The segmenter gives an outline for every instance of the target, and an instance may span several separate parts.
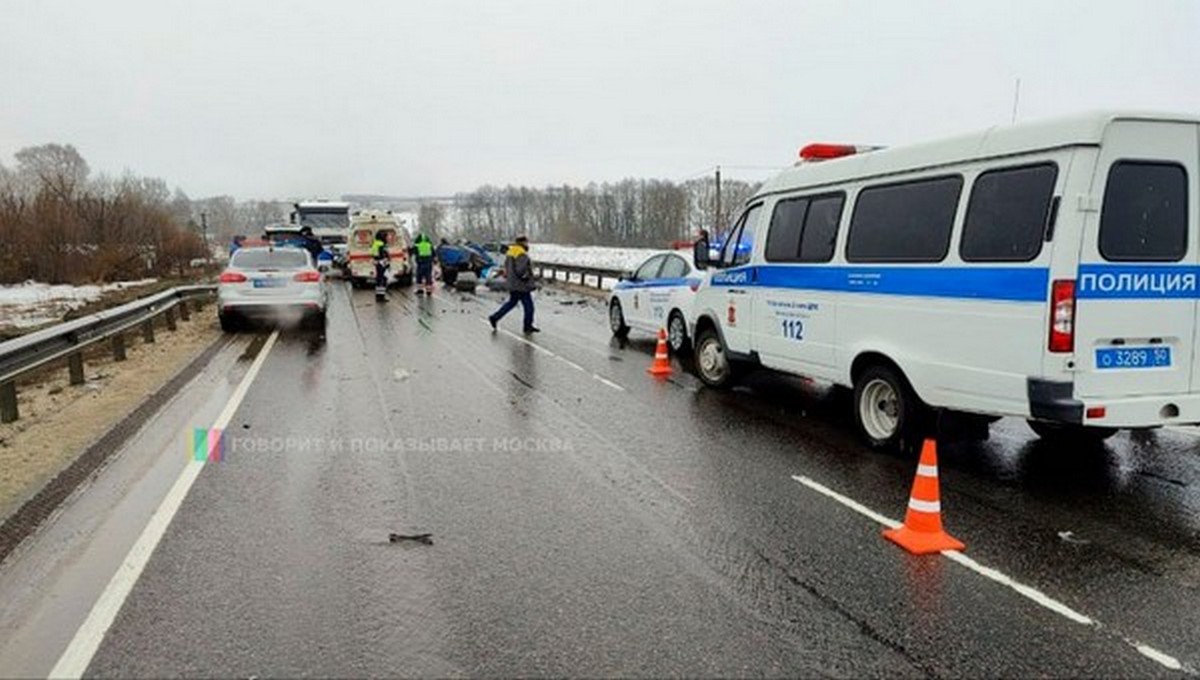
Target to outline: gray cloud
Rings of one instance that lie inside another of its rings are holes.
[[[1105,107],[1200,111],[1193,67],[1200,62],[1200,2],[757,2],[524,0],[520,2],[161,0],[116,1],[10,0],[0,32],[0,156],[7,160],[21,146],[49,141],[74,142],[96,168],[160,175],[194,195],[278,196],[335,195],[345,192],[449,193],[485,183],[576,183],[633,176],[676,178],[710,165],[783,166],[802,143],[813,139],[898,144],[1009,121],[1014,78],[1022,78],[1021,117],[1027,119]]]

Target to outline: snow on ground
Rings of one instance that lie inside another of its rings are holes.
[[[667,249],[606,247],[600,246],[576,246],[534,243],[529,256],[536,262],[541,262],[626,270],[632,270],[652,254],[663,252]],[[690,250],[684,253],[690,259]]]
[[[30,281],[21,284],[0,286],[0,328],[28,328],[60,320],[65,313],[99,299],[106,293],[155,283],[158,279],[142,279],[144,280],[122,282],[100,285],[54,285]]]
[[[627,271],[633,271],[651,255],[666,252],[668,249],[607,247],[601,246],[571,246],[567,245],[534,243],[531,249],[530,255],[535,264],[539,262],[582,266]],[[607,278],[602,281],[602,288],[610,291],[617,281]],[[596,287],[595,277],[588,276],[581,282],[588,287]],[[570,282],[580,283],[579,275],[572,275]],[[690,248],[681,253],[690,260],[691,254]],[[559,274],[559,280],[565,280],[565,274]]]

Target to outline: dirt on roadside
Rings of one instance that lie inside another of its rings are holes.
[[[157,343],[145,344],[137,333],[126,334],[127,361],[114,363],[103,342],[88,354],[85,369],[86,383],[76,386],[70,386],[65,362],[38,373],[41,379],[34,383],[23,381],[19,388],[18,405],[21,418],[14,423],[0,424],[0,522],[11,515],[124,416],[130,413],[222,335],[210,307],[193,314],[190,321],[179,321],[176,332],[169,332],[160,326],[156,327]]]

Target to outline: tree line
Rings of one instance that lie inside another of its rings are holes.
[[[422,209],[421,214],[435,219],[434,231],[446,221],[448,229],[479,239],[505,239],[523,231],[536,240],[563,244],[661,247],[671,241],[691,238],[701,228],[723,230],[757,188],[755,184],[726,178],[721,184],[719,215],[715,178],[701,178],[683,182],[629,179],[613,183],[593,183],[583,187],[557,186],[542,188],[509,186],[505,187],[486,186],[456,196],[456,215],[446,215]],[[422,227],[431,226],[422,218]]]
[[[13,283],[31,279],[52,283],[73,283],[181,275],[194,258],[204,258],[208,252],[198,235],[186,228],[192,205],[180,191],[171,192],[163,180],[128,173],[121,176],[93,175],[85,159],[70,145],[49,144],[21,149],[15,155],[15,167],[0,167],[0,283]]]

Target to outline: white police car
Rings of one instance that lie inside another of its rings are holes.
[[[695,292],[700,285],[700,274],[686,256],[691,253],[680,251],[652,255],[643,262],[629,275],[624,276],[614,288],[609,300],[609,317],[611,330],[616,337],[623,338],[633,329],[654,333],[666,327],[670,350],[674,353],[687,351],[690,347],[687,322]]]

